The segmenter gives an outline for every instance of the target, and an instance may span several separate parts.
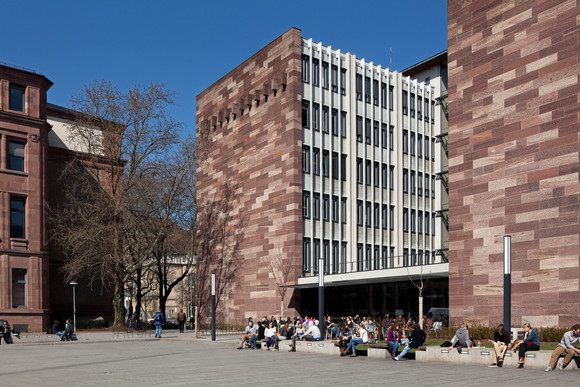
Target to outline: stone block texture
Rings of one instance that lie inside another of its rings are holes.
[[[292,28],[266,46],[198,95],[196,101],[196,118],[198,143],[202,132],[207,134],[210,145],[208,154],[198,160],[198,201],[218,195],[227,178],[238,184],[235,207],[235,213],[243,218],[245,225],[245,238],[241,245],[240,272],[232,294],[223,305],[227,319],[239,319],[280,313],[280,299],[274,279],[266,263],[281,247],[286,252],[301,254],[302,238],[301,200],[302,196],[301,143],[301,31]],[[294,304],[293,292],[290,288],[285,297],[285,310],[294,316],[295,310],[287,307]],[[295,282],[301,270],[298,263],[290,277]]]
[[[503,235],[510,234],[512,239],[512,325],[516,326],[526,322],[539,326],[570,326],[580,321],[580,205],[579,201],[580,143],[580,5],[579,1],[529,1],[453,0],[448,2],[449,120],[450,310],[452,325],[465,320],[494,324],[503,321]]]

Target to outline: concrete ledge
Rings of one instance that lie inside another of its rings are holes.
[[[340,356],[340,349],[333,342],[329,341],[296,341],[296,352],[302,352],[315,353]],[[280,348],[289,349],[291,345],[291,340],[287,341],[280,342]]]
[[[493,348],[474,348],[470,350],[464,350],[460,355],[455,348],[451,350],[445,348],[428,346],[425,351],[418,351],[415,353],[416,361],[425,362],[446,362],[458,364],[473,364],[488,365],[493,362]],[[542,350],[538,351],[530,351],[526,353],[525,368],[537,368],[544,369],[548,366],[551,355],[553,351]],[[508,350],[505,357],[503,367],[516,367],[518,363],[518,354]],[[578,369],[578,362],[580,358],[574,358],[565,370]]]
[[[367,350],[367,356],[370,358],[390,359],[391,357],[391,351],[386,348],[377,348],[369,347]]]

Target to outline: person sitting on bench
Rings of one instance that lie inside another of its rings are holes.
[[[572,330],[565,333],[562,338],[560,342],[552,354],[549,365],[545,370],[547,372],[554,370],[559,358],[562,354],[566,353],[564,360],[558,365],[558,369],[563,370],[569,364],[576,353],[580,354],[580,350],[573,345],[577,342],[580,342],[580,324],[575,324],[572,328]]]

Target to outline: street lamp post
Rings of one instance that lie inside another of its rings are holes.
[[[323,257],[320,257],[318,267],[318,277],[319,281],[318,288],[318,309],[319,329],[321,333],[321,339],[324,339],[325,335],[324,328],[324,269],[325,271],[324,262],[325,262]]]
[[[73,332],[77,333],[76,332],[76,305],[75,292],[76,286],[79,284],[74,280],[70,282],[69,285],[71,285],[73,289]]]
[[[504,238],[504,326],[510,333],[510,340],[511,338],[511,235],[505,235]]]

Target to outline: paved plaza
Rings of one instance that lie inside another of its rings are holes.
[[[328,386],[335,385],[378,386],[396,383],[416,386],[459,385],[464,386],[495,385],[516,386],[577,384],[580,374],[575,371],[545,373],[541,370],[508,368],[494,369],[481,366],[453,365],[434,363],[420,363],[410,360],[398,362],[364,357],[351,358],[305,353],[289,353],[286,346],[281,346],[280,353],[263,350],[235,350],[239,337],[219,337],[215,343],[207,339],[193,340],[190,333],[167,332],[162,340],[148,339],[122,340],[98,340],[81,342],[21,343],[0,346],[0,386],[157,386],[161,385],[198,386],[243,386],[286,385]]]

